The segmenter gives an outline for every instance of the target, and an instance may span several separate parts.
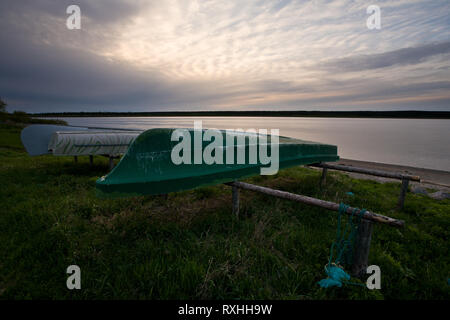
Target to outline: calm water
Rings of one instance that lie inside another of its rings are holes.
[[[193,127],[194,120],[203,120],[203,128],[233,129],[231,128],[280,129],[280,135],[319,142],[337,145],[340,157],[361,160],[404,165],[450,171],[450,120],[428,119],[366,119],[328,118],[296,118],[288,117],[282,118],[258,117],[118,117],[96,118],[58,118],[67,121],[69,125],[117,128],[132,128],[145,129],[159,127]]]

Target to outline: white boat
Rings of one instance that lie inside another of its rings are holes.
[[[23,129],[21,133],[21,139],[24,146],[29,155],[33,156],[51,154],[58,156],[104,155],[111,157],[116,157],[127,152],[128,147],[142,131],[133,129],[126,130],[105,128],[74,127],[70,126],[50,125],[32,125]]]
[[[56,156],[72,156],[95,155],[104,155],[114,157],[125,154],[129,146],[141,132],[137,131],[101,131],[89,130],[87,131],[58,131],[53,133],[48,145],[48,152]]]

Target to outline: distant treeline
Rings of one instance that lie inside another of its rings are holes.
[[[176,111],[174,112],[73,112],[51,113],[35,113],[30,115],[41,117],[181,117],[192,116],[197,117],[212,116],[225,117],[229,116],[240,117],[325,117],[348,118],[400,118],[445,119],[450,119],[450,111]]]
[[[0,123],[13,124],[18,124],[22,125],[31,124],[50,124],[67,125],[67,122],[62,120],[42,119],[36,119],[32,117],[35,115],[28,114],[22,111],[14,111],[13,113],[1,112],[0,113]]]

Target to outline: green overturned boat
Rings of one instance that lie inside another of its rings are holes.
[[[335,161],[339,159],[336,146],[312,142],[269,134],[253,132],[239,132],[231,130],[181,129],[158,129],[146,130],[136,138],[116,167],[107,175],[97,180],[96,185],[99,197],[122,197],[142,195],[154,195],[186,190],[202,186],[214,185],[262,174],[274,174],[280,169],[300,165]]]

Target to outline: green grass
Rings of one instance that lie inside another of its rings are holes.
[[[152,196],[113,200],[98,199],[95,195],[95,180],[108,172],[107,159],[95,156],[95,165],[91,168],[87,158],[80,157],[76,165],[71,157],[40,156],[32,158],[26,154],[20,142],[20,127],[0,125],[0,298],[5,299],[297,299],[450,299],[449,276],[450,200],[438,201],[408,192],[403,212],[394,211],[400,189],[399,183],[381,183],[352,179],[343,174],[329,173],[325,190],[318,188],[320,172],[299,167],[281,171],[274,177],[259,176],[248,180],[253,183],[370,209],[378,213],[405,220],[406,226],[401,230],[379,225],[375,225],[369,262],[381,267],[382,290],[371,290],[357,286],[345,286],[341,288],[321,289],[316,283],[324,277],[323,267],[327,262],[330,246],[336,233],[337,213],[241,190],[241,214],[239,219],[231,214],[231,189],[223,185],[170,194],[167,200],[157,196]],[[82,290],[66,289],[66,268],[72,264],[80,265],[82,275]],[[356,196],[345,195],[351,190]]]

